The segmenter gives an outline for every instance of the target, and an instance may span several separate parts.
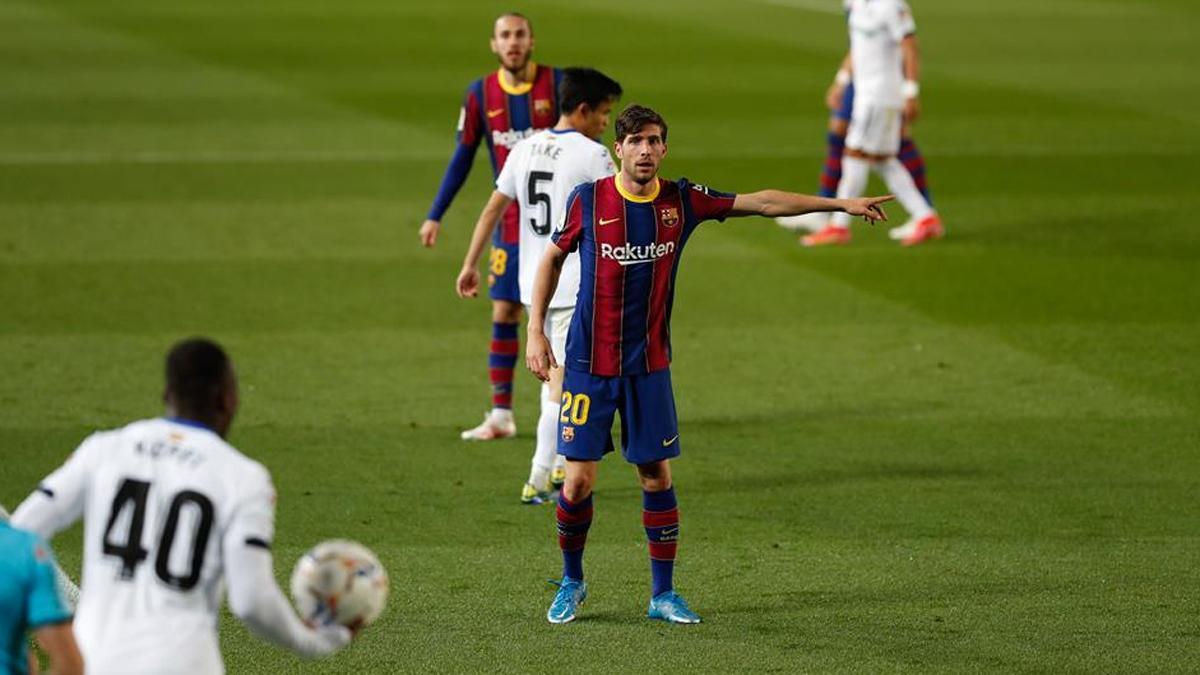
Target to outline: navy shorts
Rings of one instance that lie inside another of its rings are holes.
[[[622,453],[628,463],[645,464],[679,456],[680,450],[677,416],[669,368],[646,374],[617,377],[603,377],[568,369],[565,376],[560,413],[558,452],[569,459],[596,461],[614,449],[612,430],[615,414],[620,413]]]
[[[489,297],[494,300],[503,300],[518,303],[522,302],[519,286],[519,244],[493,243],[489,258]]]

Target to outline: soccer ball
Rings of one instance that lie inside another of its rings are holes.
[[[386,571],[374,553],[357,542],[336,539],[319,543],[298,560],[291,577],[291,593],[302,618],[312,625],[339,624],[356,630],[374,621],[384,609],[389,589],[389,581]]]

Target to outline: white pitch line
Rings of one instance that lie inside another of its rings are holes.
[[[0,153],[0,166],[56,166],[128,164],[133,165],[204,164],[331,163],[375,163],[417,161],[444,161],[448,155],[438,152],[422,153],[362,150],[324,151],[264,151],[254,152],[232,151],[139,151],[124,153],[86,152],[52,152]],[[1189,156],[1200,154],[1200,148],[1187,146],[1139,147],[1062,147],[1031,145],[1009,145],[1003,146],[947,147],[926,146],[924,150],[927,157],[976,157],[980,158],[1037,157],[1123,157]],[[683,160],[823,158],[824,153],[816,150],[783,148],[736,150],[693,148],[679,148],[671,156]]]
[[[197,164],[298,162],[302,163],[379,162],[417,160],[448,159],[448,153],[402,153],[386,151],[355,150],[307,151],[199,151],[76,152],[54,152],[0,153],[0,165],[78,165],[101,164]]]

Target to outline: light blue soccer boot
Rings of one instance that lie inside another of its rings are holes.
[[[578,608],[585,600],[587,596],[587,586],[583,580],[574,579],[564,576],[560,582],[549,582],[557,585],[559,589],[547,613],[547,620],[553,624],[562,624],[567,623],[575,619]]]
[[[673,590],[669,590],[653,597],[650,601],[648,612],[648,618],[661,620],[677,624],[697,624],[701,622],[701,617],[691,610],[684,599]]]

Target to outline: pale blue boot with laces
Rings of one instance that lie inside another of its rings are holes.
[[[677,624],[697,624],[701,622],[701,617],[691,610],[684,599],[673,590],[669,590],[653,597],[650,601],[648,612],[648,618],[661,620]]]
[[[558,585],[559,589],[547,613],[547,620],[553,624],[562,624],[567,623],[575,619],[578,608],[585,600],[587,596],[587,587],[584,581],[567,577],[563,577],[560,582],[549,582]]]

